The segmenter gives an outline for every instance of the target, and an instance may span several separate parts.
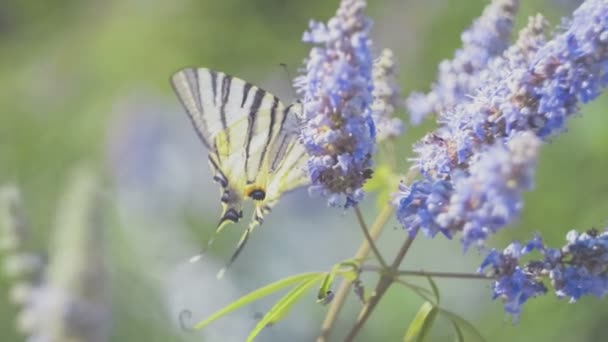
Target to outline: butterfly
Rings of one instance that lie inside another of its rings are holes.
[[[297,101],[287,107],[274,95],[239,78],[220,72],[204,68],[185,68],[175,73],[171,79],[174,90],[185,109],[200,139],[209,152],[208,159],[213,175],[213,179],[221,186],[221,197],[222,213],[215,233],[208,243],[207,248],[227,224],[237,222],[243,217],[242,204],[247,200],[252,200],[255,205],[252,221],[242,235],[233,254],[227,264],[219,273],[218,278],[236,260],[254,228],[262,223],[264,218],[284,193],[308,184],[310,180],[306,170],[307,152],[299,140],[299,129],[303,106]]]

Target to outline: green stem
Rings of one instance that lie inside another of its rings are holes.
[[[365,324],[379,302],[393,282],[394,280],[393,274],[396,272],[410,248],[415,238],[415,235],[408,235],[408,237],[400,249],[389,270],[389,274],[383,274],[380,279],[376,287],[374,294],[362,309],[356,322],[346,338],[344,342],[352,342]]]
[[[430,271],[418,270],[399,270],[395,274],[397,275],[430,277],[443,278],[466,279],[473,279],[494,280],[497,278],[489,276],[484,274],[474,273],[445,272]],[[370,271],[374,272],[381,273],[385,272],[383,268],[373,265],[364,265],[360,267],[360,271]]]
[[[374,255],[380,264],[383,269],[388,269],[388,265],[382,256],[375,243],[374,240],[371,236],[368,228],[365,222],[361,211],[358,205],[354,205],[354,209],[360,226],[362,230],[366,240],[372,251]]]
[[[476,279],[491,280],[495,280],[496,278],[482,274],[474,273],[469,273],[447,272],[429,272],[421,270],[417,271],[411,270],[402,270],[397,272],[398,275],[418,276],[429,277],[445,278],[464,279]]]
[[[325,318],[322,324],[320,336],[317,338],[317,342],[327,342],[341,310],[344,304],[352,286],[351,282],[347,280],[343,280],[328,310]],[[394,211],[394,207],[388,203],[382,210],[373,224],[369,232],[372,241],[378,238],[387,222],[392,216]],[[355,255],[354,260],[365,260],[369,253],[371,247],[366,238],[360,246]]]

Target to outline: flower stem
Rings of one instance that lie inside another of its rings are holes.
[[[365,222],[361,211],[358,205],[354,205],[354,209],[360,226],[364,234],[365,238],[373,253],[375,257],[376,257],[382,268],[388,269],[388,265],[382,256],[375,243],[373,238],[371,236],[368,228]]]
[[[495,280],[495,278],[493,277],[478,273],[470,273],[448,272],[427,271],[421,270],[398,270],[395,274],[397,275],[414,276],[443,278],[466,279],[474,279]],[[360,271],[370,271],[374,272],[383,273],[384,269],[380,267],[373,265],[364,265],[360,267]]]
[[[351,282],[347,280],[343,280],[329,308],[321,328],[321,333],[316,342],[326,342],[328,340],[338,316],[344,304],[352,286]],[[386,204],[371,227],[369,234],[372,240],[377,239],[388,221],[392,216],[395,208],[390,204]],[[370,245],[367,239],[365,239],[360,246],[356,253],[354,258],[357,260],[364,260],[370,252]]]
[[[374,295],[370,299],[368,303],[363,307],[355,324],[349,333],[344,342],[351,342],[356,337],[379,302],[393,282],[394,280],[393,274],[396,272],[403,260],[415,238],[416,234],[410,234],[400,249],[389,270],[390,270],[389,274],[383,274],[377,284]]]

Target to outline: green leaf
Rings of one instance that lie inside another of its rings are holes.
[[[462,330],[461,330],[459,325],[456,322],[452,321],[452,324],[455,330],[456,334],[456,338],[457,342],[464,342],[464,336]]]
[[[309,273],[300,274],[285,278],[258,289],[238,299],[222,309],[218,311],[205,320],[198,323],[194,326],[194,329],[202,329],[214,321],[250,303],[272,294],[294,284],[308,281],[313,279],[317,279],[324,273],[317,272]]]
[[[318,277],[304,281],[295,287],[276,303],[263,317],[252,331],[248,337],[247,342],[251,342],[254,341],[261,331],[270,324],[274,324],[286,317],[293,307],[301,298],[320,278],[320,275]]]
[[[437,315],[439,309],[430,302],[425,302],[420,308],[414,319],[411,323],[406,333],[404,338],[404,342],[420,342],[424,341],[434,322]]]
[[[335,276],[335,272],[333,271],[331,272],[327,272],[321,282],[317,296],[317,302],[326,304],[327,297],[331,294],[331,289],[334,282]]]
[[[433,302],[433,293],[427,289],[417,285],[410,283],[407,282],[401,279],[397,278],[395,282],[408,288],[414,292],[419,296],[425,300],[429,302]]]
[[[426,277],[432,289],[433,293],[435,297],[435,305],[439,306],[440,302],[440,293],[438,288],[436,284],[433,279],[429,276]]]
[[[476,329],[474,325],[464,318],[457,314],[444,309],[440,309],[439,312],[447,318],[453,322],[453,324],[457,325],[464,330],[469,332],[474,338],[477,341],[485,342],[486,341],[480,332]]]
[[[359,269],[360,265],[355,259],[351,259],[339,263],[334,265],[331,271],[325,274],[318,293],[317,298],[318,302],[325,302],[331,293],[331,289],[334,283],[336,275],[339,275],[351,282],[355,281],[358,277]]]
[[[332,271],[332,272],[340,274],[343,277],[351,282],[358,278],[360,264],[353,260],[347,260],[336,265]]]

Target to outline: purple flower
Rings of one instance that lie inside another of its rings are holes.
[[[349,206],[361,200],[363,196],[362,185],[371,177],[373,164],[372,158],[375,148],[375,129],[371,108],[373,97],[371,41],[369,35],[372,21],[365,16],[366,3],[361,0],[343,0],[335,17],[331,18],[327,24],[312,22],[309,31],[304,34],[304,41],[316,45],[312,49],[306,65],[306,73],[296,79],[296,85],[303,95],[304,109],[304,126],[301,133],[301,138],[309,154],[308,168],[311,176],[311,193],[319,193],[328,197],[330,205],[340,205]]]
[[[505,311],[513,316],[516,321],[519,317],[523,305],[530,299],[544,294],[548,291],[535,268],[524,268],[519,265],[519,261],[521,257],[530,252],[518,242],[514,242],[501,252],[493,249],[482,263],[478,271],[480,273],[484,273],[497,279],[493,286],[493,299],[501,298],[505,304]]]
[[[532,188],[537,156],[541,141],[531,133],[514,136],[507,146],[497,143],[479,156],[477,160],[471,162],[468,171],[453,172],[450,181],[439,179],[435,181],[425,180],[416,182],[411,188],[403,187],[397,217],[404,227],[410,231],[420,229],[432,238],[439,231],[450,238],[458,232],[462,233],[462,241],[465,249],[474,244],[481,245],[491,235],[506,225],[518,215],[522,207],[522,192]]]
[[[513,22],[519,6],[519,0],[495,0],[485,8],[483,13],[461,37],[463,45],[461,49],[457,50],[453,59],[440,62],[438,80],[432,87],[431,92],[427,94],[413,93],[408,98],[406,103],[411,116],[412,123],[417,124],[423,121],[426,116],[433,112],[439,113],[452,110],[458,104],[470,101],[470,97],[480,85],[479,74],[487,67],[491,60],[501,55],[508,46],[513,28]]]
[[[557,297],[569,297],[572,302],[576,301],[583,295],[591,294],[600,297],[604,297],[608,292],[608,232],[604,231],[601,235],[597,231],[593,230],[589,232],[580,234],[575,231],[568,232],[567,239],[568,243],[561,249],[562,258],[558,262],[554,262],[555,267],[551,269],[551,279],[556,290]]]
[[[449,182],[444,187],[452,189],[448,203],[442,203],[442,207],[431,212],[437,216],[425,218],[422,222],[433,222],[428,227],[434,231],[462,232],[465,248],[472,244],[482,244],[487,237],[517,219],[523,205],[521,201],[522,192],[532,189],[534,168],[540,143],[529,137],[513,145],[514,140],[525,135],[543,137],[564,131],[566,119],[578,111],[578,104],[593,99],[604,89],[608,75],[608,1],[588,0],[576,10],[568,26],[550,41],[545,41],[543,17],[534,17],[520,35],[517,44],[506,51],[501,60],[496,60],[481,74],[481,86],[473,100],[457,105],[454,110],[440,114],[440,128],[424,137],[415,147],[416,166],[425,178],[423,182],[430,184]],[[406,229],[411,229],[406,223],[419,220],[408,216],[421,214],[421,210],[414,210],[408,201],[402,200],[397,215]],[[419,196],[417,204],[429,202]]]
[[[400,95],[400,88],[397,82],[397,72],[395,63],[393,53],[390,49],[384,49],[374,63],[373,68],[373,76],[374,88],[372,94],[374,98],[372,106],[372,113],[375,125],[377,129],[377,138],[378,142],[382,141],[388,138],[393,138],[403,134],[405,128],[403,123],[400,119],[392,116],[396,109],[402,107],[402,99]]]
[[[588,295],[603,297],[608,293],[608,230],[601,233],[593,229],[581,234],[573,230],[567,234],[567,244],[559,249],[547,248],[539,234],[523,246],[518,242],[511,243],[504,251],[491,250],[480,266],[478,272],[497,278],[494,284],[494,298],[502,298],[505,302],[505,310],[517,318],[521,312],[522,305],[530,298],[543,294],[548,291],[542,281],[546,279],[550,281],[558,298],[570,297],[570,302],[575,302],[583,296]],[[529,261],[524,264],[520,264],[521,257],[534,251],[539,251],[543,258]]]

